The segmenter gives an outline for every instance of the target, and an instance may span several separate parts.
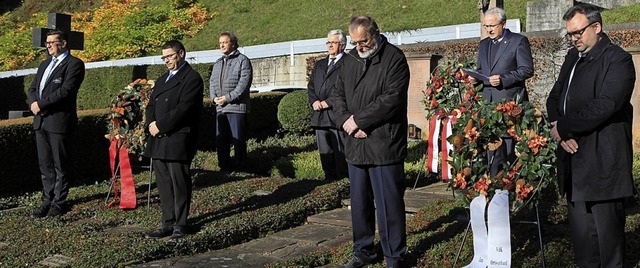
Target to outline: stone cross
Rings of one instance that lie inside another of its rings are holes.
[[[42,48],[46,47],[45,43],[46,41],[47,33],[52,30],[61,30],[67,33],[67,48],[75,50],[84,50],[84,33],[82,32],[71,31],[71,16],[66,14],[54,13],[48,13],[48,24],[47,28],[34,28],[32,32],[33,42],[33,46],[36,48]]]

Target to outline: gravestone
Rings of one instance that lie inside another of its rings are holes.
[[[84,32],[71,31],[71,16],[66,14],[54,13],[48,13],[48,23],[47,28],[34,28],[32,32],[33,42],[33,46],[37,48],[45,48],[46,37],[48,32],[52,30],[61,30],[67,33],[68,38],[67,43],[67,48],[71,50],[83,50],[84,46]]]

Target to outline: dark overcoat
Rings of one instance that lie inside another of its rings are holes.
[[[547,109],[551,123],[557,120],[557,129],[563,140],[574,139],[578,142],[578,151],[572,155],[568,153],[559,145],[557,153],[559,186],[561,194],[570,193],[572,201],[600,201],[632,196],[635,192],[632,176],[632,107],[630,101],[636,79],[634,66],[631,55],[618,46],[612,43],[605,33],[583,60],[576,64],[579,57],[576,48],[569,49],[558,78],[547,100]],[[576,66],[569,89],[565,109],[565,95],[570,75],[574,65]]]
[[[201,76],[186,63],[169,81],[165,82],[168,72],[158,78],[152,92],[149,103],[146,108],[146,130],[151,122],[156,121],[156,125],[160,131],[156,137],[149,135],[144,155],[156,159],[179,161],[191,161],[195,155],[197,142],[197,129],[199,117],[203,106],[203,81]]]

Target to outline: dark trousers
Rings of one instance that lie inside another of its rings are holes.
[[[218,111],[216,117],[217,123],[216,136],[216,140],[218,161],[220,169],[228,171],[236,169],[241,169],[245,161],[247,152],[246,117],[245,113],[225,113]],[[230,151],[231,143],[234,147],[235,162],[231,162]]]
[[[603,201],[573,202],[568,201],[568,213],[571,230],[575,256],[577,265],[582,268],[593,267],[600,267],[604,268],[615,267],[624,267],[625,251],[625,213],[623,199],[616,199]]]
[[[330,128],[315,128],[316,139],[321,161],[322,167],[325,174],[325,178],[330,179],[340,179],[348,177],[348,173],[347,164],[345,160],[343,141],[345,132]]]
[[[190,165],[188,162],[174,161],[153,159],[153,168],[155,172],[157,185],[160,196],[162,213],[163,229],[180,229],[182,232],[187,225],[187,221],[190,205],[192,193],[192,183],[189,169]]]
[[[503,163],[507,162],[512,163],[516,160],[515,151],[515,144],[513,138],[509,137],[502,137],[503,141],[502,145],[494,151],[487,151],[487,159],[489,164],[491,177],[495,177],[496,175],[502,168]]]
[[[376,212],[380,239],[384,255],[388,262],[397,262],[403,259],[406,249],[406,238],[404,192],[404,168],[403,163],[381,166],[356,166],[349,164],[350,191],[354,249],[354,254],[366,262],[371,262],[378,257],[374,247]]]
[[[48,206],[52,204],[60,206],[65,204],[69,192],[67,172],[69,164],[67,152],[69,141],[68,134],[52,133],[46,131],[38,130],[35,131],[39,166],[43,188],[42,195],[42,205]]]

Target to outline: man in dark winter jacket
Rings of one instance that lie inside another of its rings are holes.
[[[349,170],[354,251],[354,256],[344,267],[363,267],[377,259],[377,253],[374,247],[376,213],[381,244],[387,267],[399,267],[406,251],[404,188],[404,160],[407,154],[407,96],[410,74],[406,58],[401,50],[388,42],[386,37],[382,36],[377,25],[373,19],[367,16],[353,17],[349,27],[349,33],[354,49],[344,56],[343,65],[336,83],[333,97],[336,122],[348,135],[345,141],[345,155]]]
[[[339,131],[335,122],[335,115],[330,97],[342,63],[343,53],[346,46],[346,38],[342,31],[340,29],[329,31],[326,44],[328,49],[329,56],[316,62],[308,83],[308,88],[309,102],[313,111],[311,119],[311,125],[315,131],[318,149],[320,154],[321,162],[326,179],[340,179],[348,176],[347,166],[344,156],[343,140],[345,135],[343,131]]]

